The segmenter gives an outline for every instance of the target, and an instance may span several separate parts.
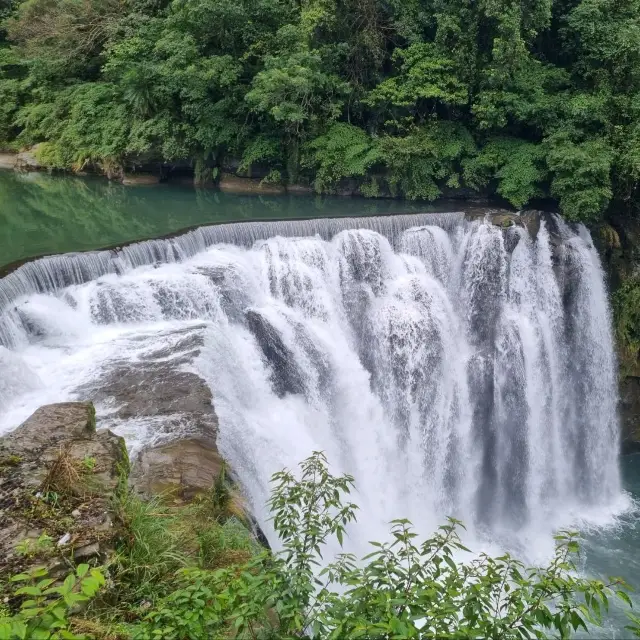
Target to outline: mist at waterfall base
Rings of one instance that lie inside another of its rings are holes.
[[[548,215],[533,237],[521,226],[501,229],[485,221],[466,222],[461,214],[421,214],[378,218],[259,223],[202,228],[179,238],[141,243],[118,251],[68,255],[27,264],[0,282],[0,431],[12,428],[42,404],[81,397],[80,389],[121,362],[133,363],[161,347],[168,353],[189,333],[200,336],[204,345],[190,367],[210,385],[220,425],[219,448],[238,476],[254,514],[271,542],[275,542],[265,506],[272,472],[295,465],[315,450],[325,451],[335,472],[347,471],[355,477],[359,520],[349,531],[346,549],[364,555],[368,541],[385,539],[391,518],[408,517],[421,533],[429,533],[450,514],[465,522],[474,549],[509,549],[531,562],[544,561],[553,550],[553,531],[570,525],[589,532],[589,545],[597,558],[601,535],[627,527],[634,502],[622,488],[618,462],[617,390],[609,308],[600,262],[587,231]],[[154,420],[116,421],[112,403],[97,407],[103,423],[124,435],[133,450],[154,440]]]

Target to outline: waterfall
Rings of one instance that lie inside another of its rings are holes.
[[[449,515],[462,519],[473,530],[487,533],[528,531],[566,525],[576,516],[610,510],[621,494],[617,463],[618,441],[616,374],[608,303],[600,261],[585,227],[570,227],[556,216],[543,216],[535,236],[519,225],[504,229],[454,213],[224,225],[202,228],[168,240],[149,241],[116,250],[44,258],[21,267],[0,281],[0,430],[8,429],[42,402],[80,397],[83,383],[119,363],[137,361],[152,344],[170,351],[172,332],[199,332],[203,347],[190,365],[209,385],[220,424],[219,447],[237,474],[259,521],[270,532],[264,505],[272,472],[299,462],[314,450],[324,450],[335,470],[355,475],[361,520],[350,532],[350,544],[359,549],[367,540],[383,536],[392,517],[407,517],[427,532]]]

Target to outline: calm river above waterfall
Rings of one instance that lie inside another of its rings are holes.
[[[298,196],[240,196],[168,186],[127,188],[96,180],[0,173],[0,266],[36,256],[98,249],[171,234],[197,225],[270,220],[289,221],[212,227],[179,238],[29,265],[0,281],[0,432],[8,430],[40,404],[75,398],[121,367],[160,352],[184,365],[183,343],[198,344],[199,356],[188,366],[210,385],[220,423],[220,449],[239,475],[260,525],[270,534],[263,504],[269,475],[284,464],[291,466],[314,448],[324,449],[336,465],[355,474],[363,523],[352,530],[349,542],[356,552],[393,517],[407,516],[426,530],[451,513],[468,523],[474,543],[494,551],[504,545],[535,562],[550,552],[554,527],[577,527],[586,535],[582,569],[587,575],[619,575],[640,587],[640,527],[635,502],[640,495],[640,456],[617,457],[616,374],[604,277],[587,231],[546,215],[536,233],[466,219],[451,206],[425,207],[415,203]],[[144,443],[152,423],[129,419],[113,425],[135,446]],[[607,623],[606,638],[626,638],[624,617],[615,606]],[[325,220],[348,215],[358,220]],[[106,401],[98,416],[110,410]]]
[[[18,173],[0,170],[0,269],[5,265],[34,256],[97,249],[147,238],[156,238],[199,225],[252,220],[290,219],[294,218],[375,215],[415,211],[451,210],[451,206],[420,206],[405,201],[305,196],[247,196],[170,185],[140,186],[125,186],[98,178],[80,178],[51,176],[40,173]]]

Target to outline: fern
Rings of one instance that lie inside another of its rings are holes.
[[[493,179],[497,180],[497,192],[515,207],[521,208],[533,198],[543,195],[540,185],[545,180],[547,173],[544,161],[545,156],[543,147],[520,139],[501,137],[490,140],[476,156],[466,161],[464,168],[465,183],[475,189],[481,189],[487,187]]]
[[[382,160],[379,143],[370,137],[362,129],[346,123],[338,123],[330,127],[325,134],[313,140],[305,147],[303,159],[303,166],[316,169],[315,188],[318,192],[332,192],[340,180],[347,178],[361,177],[366,175],[371,168]]]

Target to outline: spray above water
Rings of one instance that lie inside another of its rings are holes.
[[[135,362],[143,350],[170,345],[171,331],[198,332],[204,344],[193,366],[211,388],[220,425],[219,448],[237,473],[261,524],[269,531],[264,506],[271,472],[296,463],[314,450],[324,450],[336,469],[355,475],[361,513],[350,539],[355,548],[383,535],[391,518],[407,517],[426,532],[450,514],[474,529],[496,535],[565,526],[574,516],[609,508],[620,496],[615,368],[608,303],[599,259],[584,227],[573,230],[555,217],[544,218],[535,237],[519,226],[503,230],[485,221],[466,222],[460,213],[381,218],[230,225],[201,229],[179,238],[142,243],[119,251],[51,258],[26,265],[0,282],[0,377],[0,428],[8,428],[41,402],[76,397],[86,380],[124,361]]]

